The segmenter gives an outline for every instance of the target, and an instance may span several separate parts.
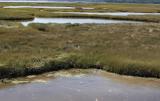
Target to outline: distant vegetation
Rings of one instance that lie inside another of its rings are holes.
[[[48,6],[46,5],[53,6],[72,6],[76,8],[74,9],[41,9],[23,8],[19,8],[21,9],[15,8],[17,9],[3,8],[4,7],[2,6],[17,5],[37,5],[41,6],[43,4],[39,3],[0,3],[0,5],[2,8],[0,8],[0,20],[30,20],[35,18],[33,17],[64,17],[89,18],[99,18],[108,19],[127,20],[141,21],[150,22],[160,22],[160,17],[159,15],[137,16],[129,15],[131,16],[118,16],[100,15],[95,15],[77,14],[67,14],[53,13],[56,12],[135,12],[156,13],[160,12],[160,5],[156,5],[150,4],[149,5],[143,4],[133,4],[135,5],[127,4],[92,4],[74,3],[43,3],[44,6]],[[95,9],[86,10],[80,9],[83,7],[86,7],[93,8]]]
[[[76,2],[108,2],[121,3],[160,3],[160,1],[158,0],[7,0],[10,1],[63,1]],[[4,0],[0,0],[1,1],[6,1]]]
[[[116,3],[160,3],[160,1],[159,0],[81,0],[81,1],[89,1],[89,2],[116,2]],[[76,1],[76,0],[71,0],[71,1]],[[53,1],[53,0],[49,0],[49,1]],[[67,0],[64,0],[64,1],[67,1]],[[60,1],[63,1],[63,0]],[[69,0],[68,1],[69,1]],[[77,0],[78,1],[78,0]]]

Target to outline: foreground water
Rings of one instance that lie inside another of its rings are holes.
[[[46,23],[44,24],[49,23],[57,23],[61,24],[66,23],[77,24],[75,23],[80,24],[84,24],[88,23],[87,24],[91,23],[92,25],[92,23],[99,24],[105,24],[120,23],[140,23],[142,22],[134,21],[120,20],[114,20],[104,19],[100,19],[86,18],[35,18],[34,20],[30,21],[24,21],[20,22],[23,24],[21,25],[27,26],[31,23]]]
[[[10,80],[8,84],[1,83],[0,96],[1,100],[4,101],[159,101],[160,99],[160,80],[156,79],[151,79],[137,78],[117,75],[98,70],[70,70],[68,71],[53,72],[37,76],[29,76],[25,78],[21,78]]]

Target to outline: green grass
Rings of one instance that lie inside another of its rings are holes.
[[[20,26],[17,28],[10,28],[8,31],[8,28],[0,28],[0,78],[8,77],[12,77],[23,76],[31,74],[37,74],[49,71],[65,69],[76,68],[96,68],[120,74],[137,76],[146,77],[153,77],[160,78],[160,53],[159,55],[160,47],[160,43],[159,39],[160,35],[160,24],[132,24],[94,25],[64,24],[32,24],[28,27],[24,27]]]
[[[1,8],[0,11],[0,20],[30,20],[34,18],[34,14],[30,12],[22,10],[17,10],[9,9],[5,9]]]

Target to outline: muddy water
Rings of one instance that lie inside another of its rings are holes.
[[[27,26],[31,23],[57,23],[61,24],[66,23],[76,24],[74,23],[80,24],[84,24],[88,23],[87,24],[91,23],[92,25],[92,23],[101,24],[111,24],[115,23],[113,24],[118,23],[141,23],[143,22],[134,21],[120,20],[114,20],[104,19],[100,19],[86,18],[35,18],[34,20],[30,21],[25,21],[21,22],[22,25]]]
[[[98,70],[71,70],[67,71],[63,71],[51,73],[49,73],[37,76],[29,76],[25,78],[21,78],[10,80],[4,81],[9,83],[3,84],[5,83],[1,83],[0,94],[0,99],[3,101],[160,101],[160,80],[156,79],[149,79],[130,77],[125,76],[121,76],[113,74]]]

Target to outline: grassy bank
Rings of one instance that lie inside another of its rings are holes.
[[[137,16],[139,15],[122,16],[118,16],[104,15],[96,15],[80,14],[75,14],[59,13],[55,13],[58,11],[58,12],[65,11],[65,12],[72,11],[70,10],[66,10],[68,11],[63,10],[49,10],[33,9],[0,9],[0,20],[13,20],[11,21],[16,20],[31,20],[35,18],[33,17],[38,17],[55,18],[63,18],[61,17],[66,18],[94,18],[107,19],[124,20],[140,21],[149,22],[154,22],[159,23],[160,21],[160,16],[158,15],[141,15]],[[73,11],[75,11],[75,10],[71,10]]]
[[[160,15],[146,15],[148,16],[144,15],[139,15],[141,16],[137,15],[122,16],[118,16],[104,15],[96,15],[80,14],[75,14],[59,13],[44,13],[40,12],[42,13],[36,13],[35,16],[39,17],[54,18],[92,18],[103,19],[107,19],[120,20],[124,20],[137,21],[150,22],[159,23],[160,21]]]
[[[160,35],[160,24],[129,24],[97,25],[93,25],[63,24],[32,24],[28,27],[10,28],[10,30],[7,28],[0,28],[0,78],[23,76],[33,74],[37,74],[49,71],[65,69],[76,68],[96,68],[120,74],[137,76],[146,77],[153,77],[160,78],[160,62],[159,64],[160,56],[159,52],[160,50],[160,43],[159,39]]]
[[[0,20],[30,20],[34,18],[34,14],[28,11],[20,10],[6,9],[0,8]]]

